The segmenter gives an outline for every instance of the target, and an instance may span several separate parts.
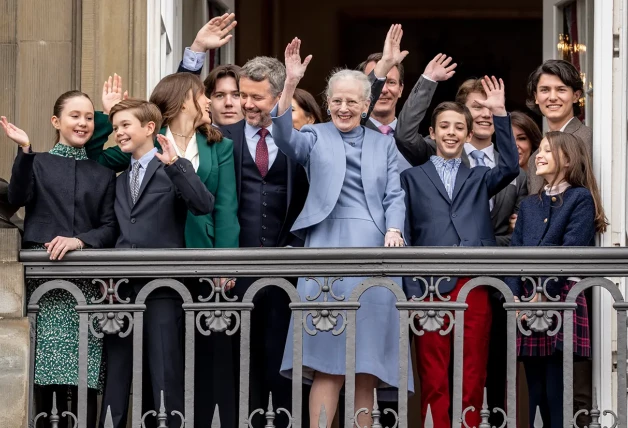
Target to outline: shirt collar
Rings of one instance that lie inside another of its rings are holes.
[[[396,117],[388,126],[392,128],[394,132],[395,129],[396,131],[396,127],[398,120]],[[383,125],[382,123],[371,117],[370,119],[373,124],[378,128]]]
[[[254,127],[245,122],[245,135],[247,139],[251,139],[257,135],[257,134],[261,128],[262,127]],[[272,124],[265,128],[269,131],[269,134],[272,138]]]
[[[561,127],[560,132],[564,132],[566,128],[575,118],[575,116],[573,116],[569,121],[565,123],[566,124],[562,126],[564,127]]]
[[[572,186],[568,183],[569,182],[563,181],[558,184],[551,187],[548,183],[544,188],[546,195],[551,196],[558,195],[564,193],[567,189],[571,187]]]
[[[153,158],[157,152],[157,148],[154,148],[144,155],[138,160],[137,160],[132,157],[131,160],[131,166],[133,166],[136,162],[140,162],[141,167],[145,169],[146,169],[148,165]]]
[[[456,167],[460,166],[461,162],[461,158],[456,158],[447,160],[441,157],[436,155],[431,155],[430,159],[435,166],[439,167],[445,166]]]
[[[483,152],[488,158],[491,162],[495,164],[495,157],[494,144],[491,143],[489,146],[483,149],[476,149],[472,144],[468,142],[464,144],[464,149],[467,155],[468,155],[475,150],[479,150]]]

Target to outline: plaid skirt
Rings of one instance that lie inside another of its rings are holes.
[[[552,326],[548,331],[541,333],[532,332],[531,336],[524,336],[518,329],[517,340],[517,346],[518,356],[526,357],[537,356],[546,356],[553,355],[557,350],[563,352],[563,341],[564,337],[562,324],[558,333],[553,336],[548,336],[547,332],[552,331],[558,320],[555,315],[552,319]],[[576,299],[577,307],[574,312],[573,321],[573,347],[574,355],[581,357],[591,357],[591,346],[587,302],[583,293],[580,293]],[[569,292],[575,283],[572,281],[566,281],[560,293],[560,301],[564,302]],[[561,311],[562,322],[564,323],[563,311]],[[522,325],[526,328],[526,322],[522,320]]]

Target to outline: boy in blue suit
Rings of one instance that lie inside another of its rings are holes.
[[[501,80],[485,77],[482,83],[488,99],[477,101],[493,113],[497,148],[500,154],[498,165],[493,169],[483,166],[469,168],[460,162],[464,145],[472,136],[472,116],[468,109],[460,103],[450,102],[441,103],[433,112],[429,134],[436,144],[436,154],[422,165],[404,171],[401,175],[401,185],[405,192],[406,214],[405,239],[409,246],[496,246],[490,214],[489,200],[519,175],[518,154],[512,131],[510,118],[505,108],[504,86]],[[491,313],[488,290],[479,288],[470,293],[466,301],[469,306],[465,313],[464,342],[465,349],[463,367],[463,409],[473,405],[477,411],[467,413],[466,419],[469,426],[480,426],[479,410],[482,406],[491,322]],[[415,337],[419,376],[421,381],[422,413],[424,420],[430,404],[435,427],[451,426],[449,413],[450,401],[448,373],[451,351],[451,335],[441,336],[438,331]],[[439,282],[438,292],[454,301],[469,278],[453,278]],[[423,296],[425,291],[419,281],[404,277],[404,291],[408,297]],[[442,331],[446,331],[451,320],[446,315]]]

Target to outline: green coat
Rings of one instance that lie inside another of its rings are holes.
[[[215,197],[215,205],[212,213],[202,216],[195,216],[188,212],[185,230],[186,248],[237,248],[239,244],[239,227],[233,149],[233,142],[225,138],[218,143],[208,144],[205,136],[197,131],[196,135],[199,153],[199,167],[197,173],[207,188]],[[104,145],[113,130],[107,115],[97,112],[95,116],[95,129],[93,137],[85,146],[88,157],[107,167],[119,172],[126,170],[129,166],[131,155],[123,152],[117,146],[104,149]],[[159,143],[155,139],[155,147],[161,149]],[[165,134],[167,128],[162,128],[160,133]]]

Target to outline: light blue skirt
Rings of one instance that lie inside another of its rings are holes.
[[[381,400],[396,401],[399,385],[399,313],[395,306],[396,298],[391,291],[383,287],[373,287],[363,293],[359,301],[361,305],[357,312],[356,341],[356,374],[371,374],[379,379],[378,396]],[[346,331],[336,337],[331,331],[340,329],[344,321],[341,316],[337,317],[336,327],[329,331],[320,331],[315,329],[312,316],[308,316],[306,322],[308,330],[317,332],[313,337],[304,331],[303,338],[303,370],[304,382],[311,383],[315,371],[335,375],[345,375],[346,341]],[[384,245],[384,236],[372,220],[340,218],[329,218],[309,229],[305,247],[380,247]],[[367,277],[346,277],[331,283],[334,278],[329,278],[328,282],[334,295],[345,301],[349,300],[352,292]],[[315,279],[299,278],[297,289],[302,301],[306,302],[319,294],[321,287]],[[293,321],[291,321],[280,374],[291,378],[293,363],[292,343]],[[412,373],[410,370],[407,387],[410,392],[414,390]],[[321,293],[315,301],[323,302],[326,293]],[[391,279],[401,287],[401,279],[397,277]],[[327,293],[327,302],[337,301]],[[324,286],[325,278],[319,277],[317,280]],[[408,346],[408,360],[411,368],[409,347]]]

